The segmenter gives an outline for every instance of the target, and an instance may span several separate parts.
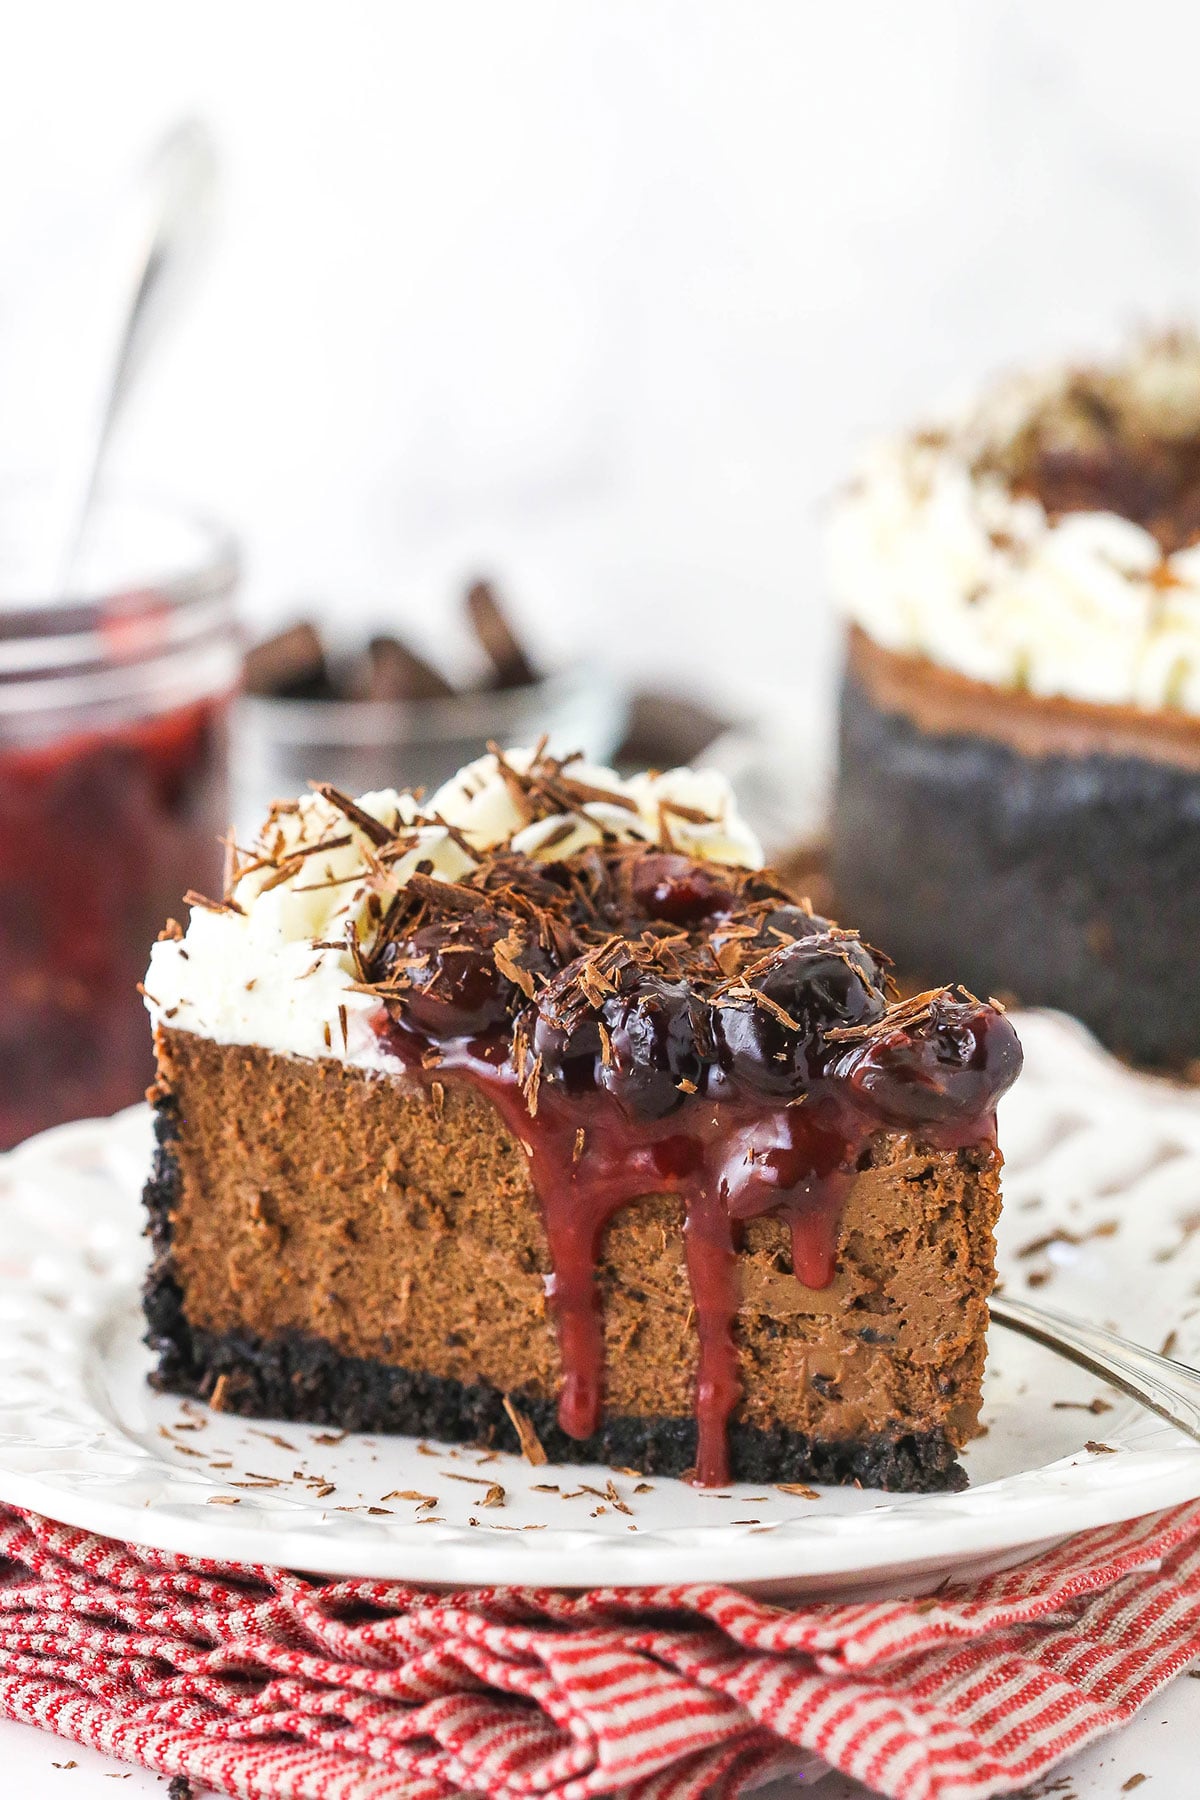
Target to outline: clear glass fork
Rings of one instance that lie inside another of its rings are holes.
[[[1200,1443],[1200,1373],[1187,1365],[1144,1348],[1103,1328],[1005,1295],[995,1295],[989,1303],[993,1323],[1018,1332],[1097,1376]]]

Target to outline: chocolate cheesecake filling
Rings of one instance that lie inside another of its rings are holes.
[[[1151,710],[1130,705],[1092,703],[1058,695],[1046,696],[975,680],[921,656],[885,648],[854,624],[847,633],[845,677],[877,712],[907,721],[915,731],[932,738],[985,739],[1027,758],[1131,758],[1200,774],[1200,716],[1176,710]]]
[[[596,1444],[611,1408],[609,1347],[600,1273],[605,1246],[638,1204],[677,1207],[688,1291],[687,1316],[699,1348],[692,1385],[698,1480],[715,1485],[730,1479],[729,1424],[745,1397],[737,1330],[747,1245],[766,1219],[785,1237],[788,1278],[812,1294],[831,1288],[838,1276],[847,1201],[878,1156],[879,1138],[903,1133],[931,1154],[972,1156],[978,1168],[996,1165],[994,1106],[1020,1069],[1020,1046],[999,1009],[961,990],[938,989],[904,1002],[888,1000],[885,960],[759,872],[702,863],[666,847],[609,840],[553,862],[501,850],[471,853],[473,868],[457,882],[416,873],[376,910],[370,943],[353,943],[359,990],[379,999],[378,1036],[401,1072],[397,1090],[422,1093],[437,1114],[482,1102],[519,1149],[544,1230],[547,1298],[558,1345],[557,1429],[572,1442]],[[530,824],[595,796],[552,759],[537,758],[527,774],[503,767]],[[407,841],[328,788],[324,796],[370,839],[381,865]]]

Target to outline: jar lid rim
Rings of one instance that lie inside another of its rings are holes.
[[[34,478],[6,478],[0,472],[0,637],[57,635],[66,630],[86,629],[89,616],[97,626],[116,612],[136,611],[150,594],[160,606],[165,602],[186,605],[199,591],[207,595],[215,586],[232,586],[240,569],[240,550],[234,533],[210,514],[162,495],[133,490],[100,494],[85,541],[79,577],[64,594],[50,594],[27,580],[30,558],[21,546],[22,532],[35,541],[39,517],[47,505],[47,486]]]

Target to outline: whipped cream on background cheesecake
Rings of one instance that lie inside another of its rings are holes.
[[[1060,368],[1004,379],[968,410],[873,445],[834,510],[829,537],[830,586],[844,613],[882,647],[923,656],[964,676],[1041,695],[1148,708],[1178,707],[1200,715],[1200,547],[1189,540],[1200,531],[1200,339],[1178,334],[1143,341],[1111,369]]]
[[[1117,1051],[1174,1068],[1200,1056],[1200,964],[1193,951],[1200,925],[1200,339],[1186,331],[1141,339],[1112,361],[1007,377],[958,414],[873,447],[834,512],[829,542],[831,585],[849,626],[832,837],[833,878],[839,906],[890,947],[905,978],[918,982],[947,966],[975,988],[1074,1012]]]
[[[161,1385],[247,1412],[483,1442],[540,1444],[549,1455],[725,1479],[852,1480],[909,1488],[961,1484],[956,1452],[976,1428],[999,1193],[994,1106],[1020,1068],[1019,1044],[999,1008],[957,988],[896,1000],[883,957],[777,883],[719,776],[682,770],[630,779],[537,749],[488,755],[427,800],[391,791],[354,799],[329,789],[274,807],[255,845],[231,848],[227,892],[194,897],[189,927],[170,926],[154,949],[145,985],[156,1031],[160,1152],[147,1195],[155,1257],[145,1300]]]

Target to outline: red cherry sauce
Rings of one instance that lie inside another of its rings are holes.
[[[932,1146],[950,1148],[994,1141],[994,1104],[1019,1070],[1020,1052],[1012,1029],[995,1008],[960,1004],[953,1024],[923,1035],[905,1027],[829,1050],[811,1066],[805,1088],[791,1104],[749,1093],[715,1070],[707,1093],[696,1093],[664,1118],[639,1117],[602,1086],[543,1082],[528,1101],[511,1064],[509,1036],[431,1041],[439,1060],[430,1068],[431,1038],[383,1018],[380,1035],[414,1077],[468,1083],[490,1099],[527,1154],[531,1178],[544,1217],[553,1276],[550,1294],[564,1369],[558,1419],[566,1434],[583,1441],[600,1429],[604,1404],[604,1335],[595,1275],[604,1229],[619,1209],[651,1194],[675,1194],[682,1202],[687,1262],[699,1343],[695,1406],[698,1430],[697,1481],[718,1486],[730,1480],[726,1427],[742,1393],[734,1327],[739,1303],[738,1256],[744,1222],[769,1212],[790,1227],[795,1277],[809,1288],[824,1288],[834,1277],[842,1207],[872,1134],[882,1128],[911,1129]]]
[[[136,988],[146,964],[146,947],[189,886],[208,891],[219,884],[222,855],[218,841],[226,818],[225,699],[207,699],[162,715],[31,746],[0,745],[0,1149],[69,1118],[108,1113],[139,1098],[154,1070],[144,1010]]]

